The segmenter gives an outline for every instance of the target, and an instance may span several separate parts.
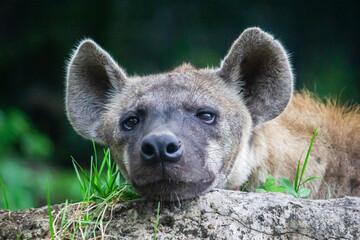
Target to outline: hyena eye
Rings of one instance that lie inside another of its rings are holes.
[[[205,123],[210,124],[214,123],[216,116],[216,115],[210,112],[201,112],[196,115],[196,116]]]
[[[134,116],[128,118],[122,122],[122,126],[123,130],[129,131],[133,129],[140,121],[139,118],[135,117],[132,117]]]

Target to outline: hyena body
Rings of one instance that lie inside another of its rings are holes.
[[[86,40],[80,43],[69,64],[67,77],[66,102],[68,116],[76,131],[83,136],[109,146],[112,154],[116,160],[122,173],[140,194],[150,199],[173,200],[192,198],[215,187],[230,189],[235,189],[249,182],[248,189],[251,190],[265,183],[268,174],[272,174],[278,181],[280,177],[294,179],[298,160],[307,149],[316,126],[318,130],[304,177],[321,177],[329,184],[333,198],[347,195],[360,196],[360,119],[359,108],[341,108],[332,103],[324,104],[306,92],[293,94],[293,78],[288,58],[280,43],[271,36],[257,28],[251,28],[246,30],[233,45],[218,69],[196,69],[186,64],[166,73],[141,77],[128,77],[109,55],[91,40]],[[327,197],[327,187],[320,181],[314,180],[306,185],[312,189],[312,198],[323,198]]]

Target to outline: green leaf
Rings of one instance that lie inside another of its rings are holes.
[[[268,192],[278,192],[282,193],[285,192],[286,188],[283,186],[277,186],[275,187],[274,187],[268,190]]]
[[[288,190],[288,188],[293,189],[294,189],[294,188],[292,184],[288,179],[284,178],[281,177],[280,179],[282,186],[286,187]]]
[[[280,179],[282,184],[286,189],[287,192],[295,197],[298,197],[298,195],[295,190],[294,187],[288,179],[282,178]]]
[[[289,191],[291,192],[287,192],[289,193],[295,197],[295,198],[299,198],[299,195],[294,191]]]
[[[266,180],[265,185],[265,190],[268,191],[272,188],[275,187],[276,187],[276,182],[274,178],[271,174],[269,174]]]
[[[255,189],[255,192],[267,192],[264,186],[260,187],[259,187]]]
[[[307,197],[310,193],[312,191],[308,188],[302,188],[298,191],[298,195],[300,198],[304,198]]]

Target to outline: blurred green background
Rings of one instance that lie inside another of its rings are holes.
[[[64,110],[64,81],[66,61],[75,45],[83,38],[90,37],[111,53],[118,63],[126,69],[128,74],[148,74],[169,70],[184,62],[190,62],[197,67],[218,66],[231,44],[246,27],[258,26],[271,33],[283,43],[290,54],[296,78],[296,89],[306,87],[316,92],[321,96],[337,96],[344,102],[351,100],[355,103],[360,103],[360,83],[359,79],[360,63],[360,27],[360,4],[356,1],[189,1],[88,1],[84,2],[66,1],[1,1],[0,6],[0,177],[4,184],[11,209],[34,207],[46,205],[46,184],[49,185],[53,203],[63,202],[67,199],[80,201],[81,193],[73,170],[70,155],[84,166],[88,166],[93,151],[91,142],[84,140],[73,131],[67,120]],[[0,191],[0,208],[6,208],[2,191]]]

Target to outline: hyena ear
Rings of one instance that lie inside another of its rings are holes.
[[[289,61],[286,53],[281,44],[270,35],[257,28],[247,28],[234,43],[222,63],[218,73],[225,81],[237,88],[242,92],[247,106],[253,119],[254,125],[268,121],[280,115],[288,104],[291,98],[293,90],[293,77]]]
[[[126,75],[123,71],[107,52],[102,49],[92,40],[84,40],[79,45],[75,51],[70,61],[67,69],[66,90],[66,109],[69,120],[76,131],[85,138],[94,140],[103,144],[104,140],[102,129],[103,120],[102,120],[106,105],[112,93],[121,89],[125,83],[126,79]]]

